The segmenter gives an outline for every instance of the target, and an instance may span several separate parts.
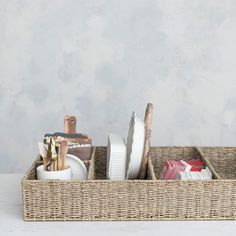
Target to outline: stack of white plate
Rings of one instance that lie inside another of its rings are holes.
[[[113,180],[123,180],[125,179],[126,171],[126,145],[124,140],[120,135],[114,134],[109,134],[108,139],[107,159],[107,178]]]
[[[127,141],[127,147],[124,140],[120,135],[114,134],[109,134],[108,138],[107,161],[107,178],[110,179],[116,180],[133,179],[137,179],[143,157],[144,148],[145,132],[145,126],[143,121],[137,117],[134,111],[131,118]]]
[[[135,112],[133,112],[132,115],[129,128],[127,142],[127,168],[126,179],[137,179],[138,177],[139,172],[143,157],[144,148],[145,134],[145,126],[143,121],[137,117]]]

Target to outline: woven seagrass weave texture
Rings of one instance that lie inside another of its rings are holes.
[[[81,220],[87,221],[92,220],[209,220],[236,219],[236,148],[212,147],[153,147],[150,149],[148,165],[148,176],[146,180],[136,180],[116,181],[106,180],[106,148],[102,147],[94,147],[91,160],[85,162],[88,169],[88,180],[82,181],[44,181],[36,180],[36,167],[42,163],[39,156],[35,161],[25,176],[22,181],[22,188],[24,208],[24,219],[27,221],[51,221],[64,220],[62,221]],[[159,180],[160,175],[163,168],[164,161],[170,159],[181,159],[185,160],[201,158],[213,173],[213,180]]]

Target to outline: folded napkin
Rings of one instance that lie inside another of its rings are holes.
[[[186,160],[188,161],[180,160],[169,160],[165,161],[163,170],[161,174],[161,178],[159,179],[167,180],[182,179],[180,180],[189,179],[211,179],[212,175],[210,171],[204,164],[202,160],[198,159],[196,160]]]

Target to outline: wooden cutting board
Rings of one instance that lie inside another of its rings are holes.
[[[152,103],[148,103],[147,106],[144,119],[145,127],[145,136],[144,149],[143,158],[139,173],[139,179],[145,179],[147,174],[147,168],[149,156],[149,152],[151,141],[151,137],[152,121],[153,109],[153,105]]]

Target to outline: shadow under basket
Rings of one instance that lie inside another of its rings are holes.
[[[75,220],[79,221],[108,220],[207,220],[236,219],[236,176],[235,172],[236,158],[236,148],[229,148],[219,147],[215,148],[201,147],[152,147],[149,153],[148,170],[147,179],[143,180],[132,180],[118,181],[106,179],[106,147],[94,147],[90,161],[84,161],[88,170],[88,180],[71,180],[67,181],[51,180],[42,181],[36,179],[36,167],[42,163],[40,157],[38,157],[22,180],[22,186],[24,210],[24,220],[29,221],[70,221]],[[189,160],[201,158],[209,168],[213,174],[213,180],[159,180],[160,175],[165,160],[172,159],[178,159]]]

